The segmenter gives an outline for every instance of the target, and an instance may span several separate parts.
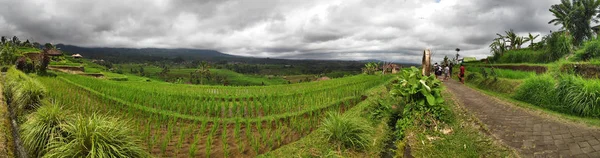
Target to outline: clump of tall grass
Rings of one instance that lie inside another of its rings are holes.
[[[547,75],[543,75],[541,76],[533,77],[526,80],[521,84],[515,93],[514,98],[518,100],[526,102],[548,108],[556,109],[557,104],[558,100],[556,96],[556,90],[555,92],[556,83],[555,79],[551,76]]]
[[[565,105],[570,105],[565,108],[573,113],[582,116],[592,116],[596,117],[600,116],[600,81],[596,80],[587,80],[580,77],[569,75],[559,76],[559,80],[557,88],[558,94],[558,98],[561,98],[561,102]]]
[[[545,61],[541,59],[544,53],[543,51],[534,50],[525,48],[523,49],[509,50],[503,54],[498,58],[497,62],[504,63],[544,63]]]
[[[44,157],[151,157],[141,146],[137,145],[140,144],[139,140],[131,136],[132,131],[128,128],[123,126],[124,124],[114,118],[94,114],[86,118],[80,115],[79,115],[66,123],[61,125],[61,129],[66,133],[66,136],[54,140],[49,144],[48,149],[49,149]]]
[[[41,106],[36,112],[29,115],[27,121],[20,127],[20,131],[24,146],[30,155],[34,157],[40,157],[45,154],[45,150],[47,146],[51,140],[56,139],[60,137],[64,134],[60,127],[61,124],[64,124],[67,119],[59,105],[53,104]]]
[[[514,96],[515,99],[554,110],[566,113],[570,113],[575,115],[587,117],[600,117],[600,81],[596,80],[589,80],[573,75],[560,75],[555,78],[549,75],[541,75],[543,76],[534,77],[526,80],[517,90]]]
[[[43,98],[45,97],[46,93],[46,89],[37,81],[33,79],[29,78],[30,79],[23,80],[16,89],[16,90],[14,94],[14,102],[17,106],[18,109],[22,111],[27,110],[31,110],[35,109],[40,106],[41,106]]]
[[[324,121],[323,121],[321,133],[324,135],[325,139],[341,147],[351,148],[358,149],[364,149],[368,147],[370,143],[372,135],[372,127],[370,127],[368,122],[359,118],[345,117],[338,113],[328,113],[328,115]]]
[[[42,105],[42,101],[46,94],[46,90],[44,86],[36,80],[31,78],[22,72],[13,67],[8,70],[5,81],[4,85],[3,94],[10,106],[16,108],[18,114],[23,114],[23,112],[27,110],[32,110]]]

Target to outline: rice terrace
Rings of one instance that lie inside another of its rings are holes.
[[[459,0],[399,1],[296,1],[266,0],[190,1],[156,0],[142,2],[126,0],[86,1],[16,1],[0,0],[0,131],[0,158],[125,157],[143,158],[152,157],[386,157],[600,157],[600,0],[496,1]]]

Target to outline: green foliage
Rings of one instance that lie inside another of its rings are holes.
[[[559,98],[564,105],[571,105],[564,108],[568,110],[577,115],[583,116],[587,116],[600,117],[600,81],[596,80],[586,80],[576,76],[568,75],[564,75],[559,77],[558,85],[556,90],[557,92],[557,98]]]
[[[473,66],[469,66],[465,68],[467,72],[478,72],[483,74],[484,72],[488,74],[492,77],[506,78],[511,79],[524,79],[536,76],[536,72],[524,71],[518,71],[506,69],[500,69],[496,68],[494,69],[490,68],[486,68]],[[483,68],[483,72],[482,69],[482,68]]]
[[[556,97],[556,92],[555,90],[556,82],[551,76],[547,75],[535,77],[525,80],[521,85],[515,93],[514,98],[518,100],[523,101],[537,105],[543,106],[547,108],[554,108],[554,106],[558,101]]]
[[[400,97],[405,100],[406,104],[412,104],[414,103],[419,106],[433,106],[438,105],[444,102],[444,101],[441,95],[441,82],[434,77],[436,76],[422,76],[420,70],[412,66],[411,69],[404,69],[399,79],[399,83],[395,84],[393,88],[389,93],[393,96]]]
[[[110,117],[95,115],[95,114],[88,117],[84,117],[79,115],[65,124],[61,124],[60,128],[66,133],[66,136],[54,140],[49,144],[47,153],[44,157],[54,158],[55,157],[138,157],[151,157],[143,148],[138,145],[140,141],[130,135],[133,131],[129,130],[122,122]]]
[[[3,92],[8,104],[16,109],[18,114],[23,114],[25,111],[34,109],[41,106],[42,100],[46,94],[46,90],[44,86],[36,80],[28,76],[22,72],[18,70],[13,67],[11,67],[7,72],[5,83],[4,90]]]
[[[0,64],[3,65],[10,65],[14,64],[17,59],[20,55],[17,46],[16,46],[10,42],[2,43],[2,44],[0,48]]]
[[[568,113],[580,116],[591,117],[600,117],[600,91],[600,81],[594,80],[588,80],[572,75],[559,75],[556,79],[548,75],[544,75],[528,79],[519,87],[513,98],[539,106],[561,112]]]
[[[404,137],[404,130],[410,126],[414,126],[426,128],[431,128],[440,125],[441,123],[449,120],[448,110],[446,106],[444,106],[444,100],[441,94],[441,82],[434,77],[436,76],[422,76],[420,70],[412,66],[411,69],[405,69],[399,78],[399,82],[395,84],[390,93],[392,96],[399,97],[406,103],[402,114],[403,118],[396,123],[397,135],[400,139]]]
[[[67,119],[63,110],[57,104],[53,104],[41,106],[36,112],[29,115],[26,122],[20,127],[20,132],[24,147],[25,147],[29,155],[33,157],[42,157],[46,152],[46,148],[51,140],[57,139],[65,134],[61,129],[59,125],[64,124]]]
[[[28,79],[21,81],[19,85],[16,89],[14,97],[14,102],[16,106],[20,111],[31,110],[41,106],[42,102],[42,100],[45,96],[46,94],[46,90],[38,81],[34,79],[28,78]]]
[[[560,4],[556,4],[551,6],[550,13],[551,11],[556,18],[549,21],[549,24],[562,25],[561,29],[568,31],[573,37],[573,44],[577,46],[585,40],[593,37],[591,26],[591,22],[597,22],[596,16],[599,11],[598,8],[600,5],[600,1],[596,0],[562,0]]]
[[[337,145],[342,146],[348,148],[360,149],[364,149],[368,147],[371,141],[372,133],[372,129],[367,122],[359,117],[347,117],[343,116],[338,113],[328,113],[328,116],[324,119],[321,130],[322,134],[326,137],[324,138]]]
[[[599,58],[600,56],[600,39],[596,39],[586,42],[585,44],[582,48],[577,51],[573,59],[577,61],[588,61],[595,58]]]
[[[527,48],[525,49],[520,49],[502,50],[499,48],[491,49],[494,54],[493,61],[501,63],[546,63],[553,62],[558,60],[562,57],[572,52],[572,37],[562,32],[555,32],[543,38],[539,45],[540,45],[544,45],[544,49],[540,49],[540,46],[536,49]],[[492,48],[492,44],[490,47]]]
[[[551,34],[545,39],[546,45],[545,52],[541,57],[540,61],[543,62],[551,62],[559,60],[562,57],[566,55],[571,53],[573,49],[572,45],[573,41],[573,37],[568,35],[567,33],[561,32],[555,32]]]
[[[543,51],[539,51],[530,49],[518,49],[516,50],[511,50],[507,51],[502,55],[498,57],[496,61],[500,63],[543,63],[542,57],[544,53]]]
[[[379,67],[379,63],[371,62],[368,63],[364,65],[366,66],[363,69],[363,73],[369,75],[373,75],[378,71]]]

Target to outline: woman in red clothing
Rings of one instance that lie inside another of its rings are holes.
[[[460,69],[459,78],[461,83],[464,84],[464,81],[465,69],[464,65],[461,64]]]

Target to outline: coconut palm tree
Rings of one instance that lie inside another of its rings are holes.
[[[206,61],[202,61],[198,70],[196,70],[196,72],[200,77],[200,84],[203,84],[202,79],[204,76],[205,78],[208,77],[210,74],[210,66]]]
[[[569,32],[569,34],[573,36],[573,43],[577,46],[581,44],[584,40],[589,39],[593,37],[593,32],[590,26],[592,22],[599,22],[596,18],[600,18],[598,14],[599,12],[600,0],[574,0],[570,1],[566,0],[561,0],[561,3],[559,4],[552,5],[550,10],[556,18],[549,21],[549,24],[562,25],[561,29]]]
[[[531,42],[530,43],[529,47],[531,48],[534,48],[534,40],[539,37],[539,34],[534,36],[530,33],[529,32],[527,39],[527,40]]]

